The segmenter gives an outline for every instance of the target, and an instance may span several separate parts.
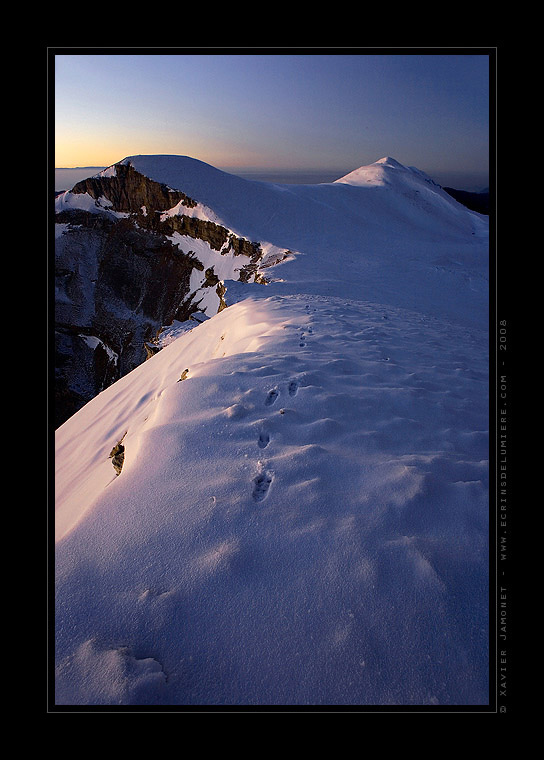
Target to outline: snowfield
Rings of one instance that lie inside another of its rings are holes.
[[[139,172],[195,197],[236,233],[294,251],[292,258],[265,270],[269,285],[225,281],[228,308],[194,327],[173,332],[161,351],[93,399],[56,431],[55,468],[56,705],[245,706],[487,705],[489,700],[488,544],[489,536],[488,219],[461,206],[424,174],[387,157],[327,185],[283,186],[244,180],[184,156],[139,156],[127,158]],[[109,454],[120,441],[125,451],[119,476]]]

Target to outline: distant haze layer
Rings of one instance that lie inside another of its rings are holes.
[[[335,171],[323,169],[275,170],[254,168],[250,167],[226,168],[221,170],[247,179],[282,184],[315,184],[333,182],[358,167],[342,167]],[[479,192],[488,187],[489,181],[486,176],[475,173],[435,173],[427,172],[437,183],[443,186],[474,192]],[[106,168],[105,166],[93,166],[89,167],[55,168],[55,191],[70,190],[78,182],[94,175]]]

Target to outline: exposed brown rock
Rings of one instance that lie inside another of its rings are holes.
[[[180,202],[190,208],[198,204],[182,192],[170,189],[165,185],[154,181],[139,173],[131,165],[115,164],[116,176],[99,176],[86,179],[76,183],[71,192],[76,194],[81,193],[88,193],[92,198],[97,199],[103,197],[112,202],[114,209],[121,212],[141,213],[142,206],[146,207],[148,213],[171,208]]]
[[[121,473],[124,462],[125,453],[125,449],[122,442],[125,436],[114,446],[109,455],[112,460],[112,464],[118,475]]]

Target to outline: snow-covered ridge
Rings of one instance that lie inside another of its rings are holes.
[[[214,210],[197,201],[182,199],[172,205],[159,210],[161,223],[178,217],[183,217],[213,224],[226,229],[229,236],[224,246],[219,249],[198,238],[196,234],[184,235],[176,233],[166,236],[183,251],[198,248],[199,259],[205,270],[213,267],[216,274],[222,281],[226,279],[238,280],[244,267],[244,257],[238,258],[230,242],[233,237],[249,240],[242,231],[230,229]],[[80,210],[109,216],[120,219],[130,217],[131,213],[113,208],[113,202],[104,196],[94,198],[87,192],[66,191],[55,198],[55,213],[60,214],[65,211]],[[275,265],[292,256],[293,252],[288,252],[264,240],[258,240],[262,253],[259,266],[254,267],[251,276],[253,281],[264,281],[265,275],[262,270]],[[183,188],[171,186],[176,184],[183,185],[185,177],[178,177],[177,182],[166,181],[174,178],[158,169],[143,175],[154,182],[158,182],[174,192]],[[129,166],[135,169],[133,160],[128,158],[97,173],[92,179],[113,178],[118,176],[118,166]],[[149,209],[144,205],[139,209],[143,217],[148,217]],[[199,170],[208,165],[195,161]],[[186,158],[190,166],[195,160]],[[202,283],[200,281],[195,290],[199,289]],[[206,311],[205,306],[201,304],[201,310]],[[224,173],[207,167],[215,172]],[[231,262],[225,265],[227,258]],[[209,294],[204,295],[209,301]],[[157,160],[162,157],[153,157]]]
[[[340,225],[345,214],[351,215],[354,202],[362,223],[372,218],[376,211],[384,220],[391,215],[394,224],[398,225],[400,213],[408,214],[410,225],[417,224],[422,233],[435,225],[442,228],[445,223],[453,230],[471,223],[479,227],[479,221],[470,216],[471,212],[456,201],[423,172],[413,167],[407,167],[389,156],[367,166],[362,166],[334,182],[317,185],[280,185],[240,178],[186,156],[129,156],[120,163],[129,165],[147,177],[175,189],[180,188],[213,212],[214,217],[227,227],[252,239],[268,240],[273,244],[301,251],[298,240],[283,240],[281,215],[291,225],[291,215],[296,215],[304,226],[309,216],[315,225],[316,204],[327,213],[326,225],[330,230],[330,224]],[[372,198],[360,195],[363,191],[381,190],[388,190],[387,195]],[[345,186],[353,187],[352,195],[346,208]],[[331,213],[337,216],[336,220],[331,219]]]
[[[157,408],[157,402],[168,387],[174,388],[185,368],[189,365],[191,378],[197,377],[207,361],[256,350],[267,341],[266,337],[282,327],[269,320],[259,304],[240,304],[212,320],[207,320],[173,344],[167,346],[149,362],[143,364],[100,394],[97,398],[88,404],[60,429],[57,438],[59,443],[56,454],[57,464],[57,491],[55,522],[56,540],[62,538],[83,516],[96,496],[112,479],[107,455],[112,447],[111,442],[120,438],[129,430],[125,443],[129,452],[134,434],[139,435],[139,424],[146,428],[150,428],[149,413]],[[114,413],[116,430],[104,429],[104,418],[120,401],[123,408],[122,414]],[[71,432],[83,425],[87,433],[81,439],[81,445],[73,445]],[[64,477],[63,473],[70,473],[76,469],[86,474],[84,478]],[[129,453],[126,461],[133,459]],[[136,417],[140,423],[135,427]],[[66,441],[66,447],[60,441]]]
[[[423,707],[489,704],[489,509],[488,220],[443,197],[430,178],[387,157],[334,183],[317,186],[282,186],[239,179],[188,157],[136,156],[124,160],[145,176],[195,200],[195,206],[164,209],[165,220],[190,211],[217,219],[249,240],[270,240],[269,252],[296,250],[266,286],[228,280],[236,258],[221,257],[230,306],[190,329],[173,324],[158,353],[95,397],[55,431],[56,703],[60,705],[233,706],[419,705]],[[208,255],[193,238],[195,257]]]
[[[57,431],[58,542],[57,549],[57,699],[59,704],[189,705],[406,704],[412,705],[485,704],[487,699],[486,614],[487,459],[486,364],[482,335],[408,312],[340,299],[281,297],[238,303],[183,336],[93,400]],[[126,454],[120,476],[112,468],[110,453],[120,440]]]
[[[141,362],[158,347],[157,332],[174,320],[186,321],[196,309],[211,317],[226,306],[225,295],[228,281],[263,283],[279,278],[270,273],[272,268],[293,258],[293,253],[263,240],[255,241],[226,227],[214,211],[181,191],[139,173],[127,164],[118,163],[94,176],[80,181],[69,191],[58,195],[55,204],[56,218],[55,237],[57,356],[58,363],[56,424],[60,424],[72,413],[117,376],[121,376]],[[74,327],[81,333],[94,335],[119,358],[114,367],[106,368],[102,357],[89,344],[83,354],[75,338]]]

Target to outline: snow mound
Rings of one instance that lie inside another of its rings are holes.
[[[57,700],[59,704],[481,704],[487,701],[486,615],[487,611],[487,477],[486,361],[482,335],[412,313],[338,299],[293,297],[244,300],[181,336],[136,370],[99,395],[57,431],[57,481],[59,490],[57,561]],[[117,476],[107,455],[119,439],[125,446],[124,466]]]

